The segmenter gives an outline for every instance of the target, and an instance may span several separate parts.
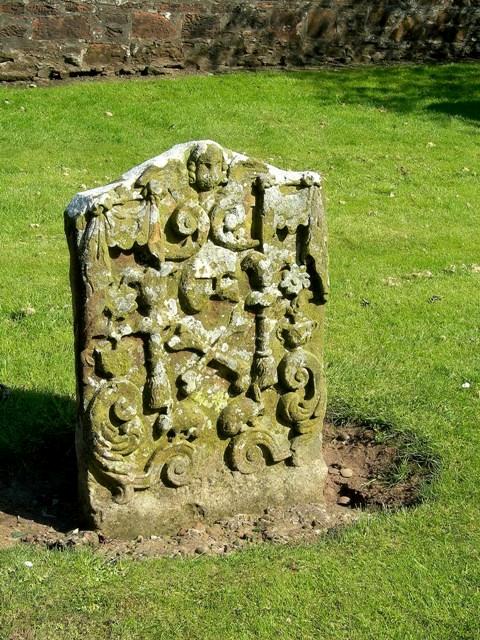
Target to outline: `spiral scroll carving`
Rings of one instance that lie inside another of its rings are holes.
[[[257,429],[249,429],[234,437],[230,446],[230,461],[233,468],[238,471],[244,474],[251,474],[261,471],[266,465],[268,461],[277,462],[284,460],[291,455],[290,449],[279,444],[272,435],[265,431]]]
[[[193,464],[193,447],[185,443],[174,446],[167,453],[167,458],[164,463],[162,471],[166,480],[173,486],[179,487],[190,483]]]
[[[280,383],[289,390],[279,398],[279,409],[282,417],[300,433],[305,433],[313,428],[312,418],[316,417],[316,412],[321,400],[322,392],[322,369],[320,361],[313,354],[302,349],[298,349],[285,355],[281,361],[278,370]]]
[[[89,414],[92,430],[92,456],[96,465],[104,474],[113,486],[112,490],[117,502],[126,502],[131,497],[133,489],[128,488],[133,483],[137,472],[135,455],[141,443],[144,432],[144,426],[140,417],[142,410],[142,398],[140,390],[129,381],[123,380],[109,383],[100,389],[92,401]]]
[[[208,215],[199,204],[191,203],[187,203],[173,211],[167,224],[167,234],[168,240],[165,251],[167,257],[173,260],[184,260],[191,256],[202,247],[208,236],[210,225],[210,221]]]
[[[168,484],[174,487],[178,487],[186,485],[190,483],[192,476],[194,457],[194,448],[189,442],[182,442],[170,446],[164,449],[160,449],[155,452],[151,460],[147,466],[147,474],[151,482],[156,478],[161,477]]]

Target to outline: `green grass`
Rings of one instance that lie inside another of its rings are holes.
[[[225,558],[108,563],[88,552],[48,552],[24,546],[0,553],[0,638],[191,639],[401,639],[470,640],[480,637],[480,519],[478,478],[480,470],[480,275],[471,265],[480,264],[479,188],[480,162],[480,64],[447,66],[234,75],[158,80],[61,85],[35,89],[0,87],[0,381],[13,391],[0,406],[0,451],[11,457],[71,427],[74,384],[67,248],[63,236],[62,209],[81,185],[95,186],[181,141],[207,137],[285,168],[318,170],[324,174],[330,238],[331,293],[328,308],[327,369],[331,415],[348,412],[354,417],[389,423],[429,444],[441,459],[441,472],[423,504],[411,510],[370,516],[351,529],[336,532],[310,547],[262,547]],[[29,305],[37,311],[31,316],[23,312]],[[430,277],[410,275],[429,271]]]

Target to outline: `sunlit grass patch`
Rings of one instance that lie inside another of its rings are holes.
[[[0,87],[0,381],[11,393],[0,405],[0,448],[4,454],[20,456],[23,447],[64,434],[72,425],[74,381],[67,247],[63,237],[63,209],[76,191],[105,183],[132,166],[185,140],[208,138],[285,168],[318,170],[323,174],[329,229],[331,292],[327,308],[326,370],[332,416],[341,407],[408,435],[405,458],[400,460],[392,481],[404,478],[422,451],[435,471],[434,496],[408,511],[375,515],[312,546],[261,548],[223,559],[122,561],[109,564],[88,553],[49,553],[24,546],[0,554],[0,637],[153,639],[284,638],[472,640],[478,636],[480,545],[478,509],[480,373],[479,256],[480,89],[478,64],[255,74],[63,85],[34,89]]]

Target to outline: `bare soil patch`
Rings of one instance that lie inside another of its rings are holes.
[[[87,546],[112,559],[123,557],[181,556],[229,553],[254,544],[269,542],[283,544],[312,542],[325,532],[355,521],[363,512],[381,509],[394,509],[414,504],[419,501],[422,487],[432,473],[428,463],[422,464],[422,456],[405,455],[405,442],[402,436],[379,437],[379,432],[373,428],[354,425],[335,426],[330,424],[324,430],[324,455],[329,469],[323,504],[294,506],[286,509],[272,508],[259,515],[242,514],[210,524],[200,521],[188,529],[180,529],[175,536],[154,536],[126,541],[105,538],[101,533],[81,529],[76,495],[76,465],[72,435],[68,434],[22,460],[4,462],[0,482],[0,549],[19,544],[35,544],[55,551]]]

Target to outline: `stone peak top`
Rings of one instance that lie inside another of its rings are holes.
[[[258,168],[262,172],[272,185],[277,185],[307,182],[312,185],[321,186],[321,177],[318,173],[311,171],[290,171],[282,170],[269,164],[257,161],[246,155],[223,147],[218,143],[212,140],[199,140],[177,144],[166,151],[130,169],[114,182],[91,189],[77,193],[66,208],[66,214],[71,218],[75,218],[84,214],[89,210],[96,206],[105,204],[114,190],[119,188],[134,189],[135,185],[141,176],[150,168],[163,169],[169,162],[178,161],[187,164],[191,156],[200,156],[208,151],[209,147],[216,149],[221,153],[228,174],[236,164],[254,161]]]

